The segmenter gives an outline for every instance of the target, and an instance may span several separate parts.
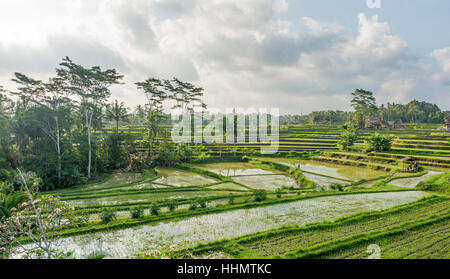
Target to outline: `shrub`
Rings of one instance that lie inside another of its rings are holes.
[[[168,209],[172,212],[176,210],[174,209],[176,209],[178,205],[173,201],[170,201],[168,204]]]
[[[207,203],[205,199],[200,199],[197,201],[198,205],[202,208],[206,208],[207,207]]]
[[[86,226],[88,224],[90,217],[90,215],[88,214],[84,214],[82,215],[76,216],[75,220],[75,224],[76,223],[80,226]]]
[[[100,217],[103,224],[107,224],[115,220],[116,220],[116,213],[117,212],[108,210],[103,212]]]
[[[234,203],[234,197],[232,193],[231,192],[228,196],[228,204],[233,205]]]
[[[354,130],[350,131],[346,131],[342,134],[340,136],[339,143],[338,141],[338,145],[342,150],[346,150],[349,148],[347,147],[353,146],[356,141],[358,141],[359,135],[358,137],[358,132],[357,130]]]
[[[281,198],[282,197],[282,193],[283,193],[281,189],[277,189],[276,192],[276,196],[277,198]]]
[[[156,203],[152,203],[150,209],[150,211],[151,215],[155,215],[155,216],[159,215],[160,211],[160,208],[158,204]]]
[[[301,170],[297,168],[291,168],[289,171],[290,174],[295,178],[297,185],[298,185],[303,188],[313,188],[317,185],[312,181],[311,181],[306,178]]]
[[[198,206],[197,203],[192,203],[191,205],[190,203],[189,210],[195,211],[193,210],[196,210]]]
[[[136,219],[142,218],[144,214],[144,208],[140,206],[136,207],[135,207],[130,210],[130,212],[131,218]]]
[[[394,138],[395,137],[388,135],[384,135],[376,134],[374,135],[368,139],[368,141],[371,147],[371,150],[376,151],[388,151],[391,149]]]
[[[338,191],[344,191],[344,189],[342,185],[337,183],[333,183],[330,185],[330,189]]]
[[[254,193],[254,197],[255,195],[254,200],[257,202],[261,202],[267,199],[267,194],[265,190],[255,190]]]
[[[107,256],[105,252],[101,251],[97,251],[90,253],[87,257],[87,259],[92,260],[98,260],[103,259]]]

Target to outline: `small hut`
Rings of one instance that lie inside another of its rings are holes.
[[[448,130],[449,132],[450,130],[450,117],[446,117],[445,122],[444,129]]]
[[[369,123],[369,127],[372,128],[379,130],[388,126],[388,123],[385,121],[376,116],[370,116],[368,121]]]
[[[446,117],[444,121],[444,126],[442,128],[438,128],[438,130],[443,131],[450,131],[450,117]]]
[[[419,166],[417,162],[414,158],[408,157],[407,157],[400,160],[401,166],[402,167],[404,171],[412,172],[416,172],[419,170]]]
[[[401,119],[396,119],[396,120],[388,122],[390,131],[391,130],[405,130],[409,129],[407,125],[405,125]]]

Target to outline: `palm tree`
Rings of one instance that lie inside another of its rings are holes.
[[[12,209],[15,208],[24,202],[28,200],[28,198],[26,194],[22,192],[16,192],[6,195],[0,195],[0,220],[5,219],[10,217],[12,213]]]
[[[128,117],[128,109],[125,107],[123,102],[119,103],[116,99],[116,101],[106,106],[106,117],[108,120],[112,120],[116,122],[116,129],[118,132],[119,124],[120,120],[126,120]]]
[[[420,106],[418,101],[414,99],[414,100],[409,103],[408,106],[408,114],[410,114],[412,119],[411,121],[412,123],[416,123],[418,119],[417,120],[417,115],[420,111]]]

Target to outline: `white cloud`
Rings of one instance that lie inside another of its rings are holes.
[[[415,85],[415,81],[408,79],[407,80],[401,79],[393,79],[388,81],[387,81],[382,84],[380,90],[379,95],[384,101],[394,103],[405,103],[411,100],[407,95],[414,89]]]
[[[443,72],[437,73],[433,76],[435,80],[443,82],[450,85],[450,47],[446,47],[448,48],[438,49],[433,51],[430,55],[430,56],[434,58],[441,67]]]
[[[114,96],[133,106],[141,103],[143,99],[134,87],[133,83],[151,76],[167,78],[174,76],[193,82],[205,88],[207,93],[206,102],[211,106],[218,107],[237,106],[279,106],[283,112],[296,113],[319,109],[348,109],[349,92],[361,87],[377,92],[381,101],[405,101],[418,94],[418,84],[427,84],[426,78],[421,77],[421,60],[408,55],[408,43],[391,33],[388,23],[379,21],[378,16],[368,17],[363,14],[358,15],[358,29],[356,34],[339,24],[319,21],[310,17],[301,17],[301,23],[306,28],[299,32],[290,21],[281,19],[279,15],[289,9],[286,0],[188,0],[184,1],[166,0],[103,0],[99,1],[79,0],[66,1],[54,0],[32,1],[18,0],[0,2],[0,36],[4,38],[0,44],[0,57],[6,59],[0,66],[0,83],[5,83],[15,69],[44,76],[50,74],[64,55],[72,55],[74,60],[88,66],[99,64],[108,67],[118,67],[126,76],[127,85],[114,88]],[[442,80],[450,71],[450,48],[434,51],[432,56],[441,64],[443,71],[434,78]],[[26,2],[28,9],[22,9]]]

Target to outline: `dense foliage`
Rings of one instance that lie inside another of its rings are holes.
[[[167,120],[171,118],[162,112],[163,102],[176,102],[174,107],[190,111],[196,106],[206,107],[202,101],[203,89],[178,79],[162,80],[151,78],[136,84],[138,90],[142,90],[147,98],[147,104],[138,106],[132,114],[123,103],[109,101],[111,86],[120,86],[123,77],[114,69],[103,69],[98,66],[86,68],[73,62],[70,58],[66,57],[60,63],[55,75],[46,82],[34,79],[22,73],[15,73],[13,80],[17,86],[16,90],[6,91],[0,85],[0,181],[8,181],[12,179],[15,168],[19,167],[33,172],[42,179],[43,190],[52,190],[56,188],[65,188],[83,183],[104,173],[119,169],[140,170],[158,165],[170,165],[188,160],[193,156],[194,151],[191,147],[158,140],[167,136]],[[146,152],[137,151],[137,140],[135,134],[120,129],[123,123],[129,125],[129,131],[133,130],[134,123],[147,126],[147,132],[138,144],[148,147]],[[15,99],[13,102],[7,95]]]

